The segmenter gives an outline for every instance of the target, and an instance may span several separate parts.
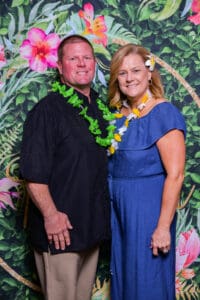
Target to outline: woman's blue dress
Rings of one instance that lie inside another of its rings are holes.
[[[109,159],[109,182],[111,198],[112,216],[112,242],[111,265],[111,300],[175,300],[175,217],[171,227],[172,242],[170,252],[164,255],[162,253],[158,256],[153,256],[150,246],[152,234],[156,227],[160,212],[163,187],[166,175],[159,153],[156,143],[161,137],[171,130],[178,129],[185,133],[185,123],[183,118],[175,106],[168,102],[164,102],[157,105],[145,116],[131,121],[128,129],[123,136],[118,149]],[[118,119],[116,124],[118,129],[124,124],[125,116],[121,119]]]

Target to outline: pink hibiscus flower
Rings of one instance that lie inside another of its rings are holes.
[[[197,13],[187,18],[188,20],[196,25],[200,24],[200,0],[193,0],[191,7],[192,12]]]
[[[57,49],[59,45],[60,41],[60,39],[57,34],[53,33],[47,35],[42,29],[36,28],[32,28],[28,33],[28,38],[24,40],[21,46],[20,47],[20,53],[23,58],[28,60],[29,62],[29,67],[33,70],[39,72],[45,72],[48,67],[51,68],[55,68],[57,65]]]
[[[0,46],[0,69],[4,66],[6,65],[6,61],[5,57],[4,48],[1,44]]]
[[[86,27],[83,33],[83,35],[92,35],[96,36],[93,40],[94,43],[102,44],[105,48],[108,42],[106,34],[104,32],[108,31],[107,30],[107,25],[106,27],[104,16],[99,16],[94,19],[94,8],[92,4],[90,3],[86,3],[83,8],[83,10],[80,10],[78,13],[80,18],[81,18],[84,20]]]
[[[177,273],[184,269],[190,265],[196,260],[200,253],[200,239],[197,233],[193,227],[192,229],[186,232],[182,232],[180,235],[176,251],[176,271]]]
[[[0,209],[3,208],[5,209],[7,205],[15,209],[14,204],[13,204],[11,196],[17,198],[19,197],[19,192],[9,191],[10,189],[19,185],[19,183],[17,183],[8,178],[4,178],[0,180]]]

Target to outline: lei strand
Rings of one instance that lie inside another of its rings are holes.
[[[52,84],[52,91],[56,92],[58,91],[64,98],[68,98],[66,101],[74,107],[81,109],[80,114],[84,119],[88,121],[89,125],[89,130],[95,137],[96,143],[104,147],[108,147],[107,152],[108,156],[113,155],[118,148],[118,143],[122,141],[122,137],[127,130],[129,126],[130,120],[138,118],[141,116],[141,112],[146,105],[146,103],[151,97],[151,93],[148,91],[143,97],[140,104],[136,108],[132,109],[132,112],[127,116],[125,121],[121,127],[116,132],[116,119],[124,117],[124,115],[118,111],[111,113],[108,107],[99,99],[97,99],[97,104],[99,109],[102,113],[104,119],[110,123],[106,128],[108,133],[105,138],[101,137],[102,132],[99,126],[98,120],[91,117],[87,114],[88,108],[83,106],[83,100],[79,99],[78,95],[74,92],[74,88],[66,89],[66,85],[60,84],[61,83],[57,81]],[[123,106],[130,108],[125,100],[123,102]]]
[[[106,137],[105,138],[101,137],[102,132],[99,126],[99,124],[98,120],[93,118],[87,114],[87,112],[88,108],[83,106],[83,100],[79,99],[78,95],[74,92],[74,88],[72,88],[66,89],[66,85],[62,84],[59,84],[61,83],[57,81],[52,84],[52,91],[56,92],[57,91],[65,98],[67,98],[67,102],[73,106],[73,107],[81,109],[80,113],[79,113],[84,119],[88,121],[89,125],[89,130],[95,137],[96,143],[104,147],[108,147],[111,143],[114,137],[114,132],[116,128],[116,127],[112,122],[115,118],[115,114],[111,113],[106,105],[99,99],[97,99],[97,104],[99,109],[102,113],[103,115],[103,119],[111,123],[106,127],[106,129],[108,133]]]
[[[151,99],[152,96],[149,90],[147,90],[147,91],[144,95],[141,100],[141,102],[137,107],[132,109],[131,113],[127,116],[123,124],[118,130],[118,132],[114,134],[114,138],[112,139],[111,144],[108,148],[107,153],[108,151],[108,155],[113,155],[118,148],[119,147],[118,143],[122,141],[122,137],[127,130],[129,126],[130,121],[133,119],[139,118],[141,115],[141,111],[145,108],[147,101]],[[124,106],[130,109],[129,105],[128,105],[127,101],[123,101],[123,106]],[[116,117],[120,118],[123,117],[123,114],[119,114],[118,112],[118,117],[115,113]],[[112,123],[114,124],[116,121],[115,119]]]

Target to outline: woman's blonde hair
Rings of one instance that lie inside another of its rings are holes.
[[[124,57],[129,55],[130,54],[136,54],[140,55],[144,62],[145,63],[149,58],[150,52],[146,49],[141,46],[133,44],[127,44],[123,46],[122,46],[114,55],[111,61],[110,69],[110,73],[109,88],[108,93],[109,105],[112,107],[116,107],[121,106],[122,102],[126,97],[120,90],[119,88],[118,81],[118,74],[120,67],[122,64]],[[155,69],[152,72],[151,81],[149,85],[149,89],[155,99],[162,98],[164,98],[164,91],[159,72]]]

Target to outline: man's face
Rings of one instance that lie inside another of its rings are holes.
[[[63,55],[61,61],[58,62],[58,69],[61,76],[63,82],[83,92],[89,92],[91,83],[94,77],[95,71],[95,66],[96,62],[91,48],[87,43],[83,41],[78,41],[80,42],[76,42],[70,43],[65,45],[63,49]]]

